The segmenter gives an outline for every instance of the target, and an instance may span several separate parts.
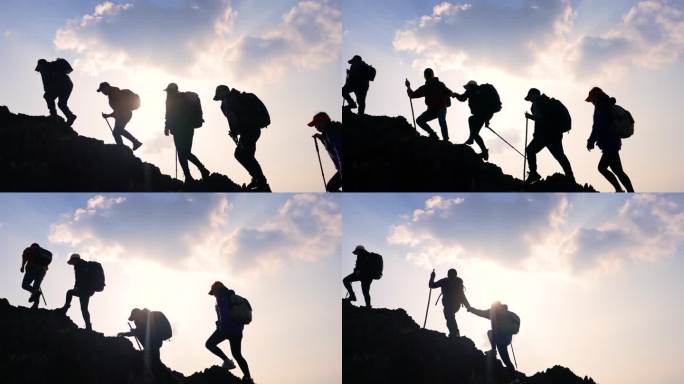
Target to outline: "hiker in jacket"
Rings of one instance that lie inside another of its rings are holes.
[[[39,59],[35,71],[40,73],[44,90],[44,98],[47,104],[51,117],[57,116],[55,105],[57,99],[57,105],[66,118],[66,125],[71,126],[77,117],[68,107],[67,103],[73,88],[73,84],[69,76],[73,69],[67,61],[63,59],[58,59],[52,63],[44,59]]]
[[[312,136],[321,141],[329,155],[337,171],[326,184],[326,192],[339,192],[342,188],[342,178],[341,174],[342,164],[342,143],[343,139],[342,130],[342,124],[338,122],[332,122],[327,113],[320,112],[313,117],[312,121],[308,123],[308,127],[315,127],[318,132]]]
[[[435,272],[433,270],[430,276],[429,289],[441,288],[442,301],[443,307],[443,312],[449,332],[449,337],[453,338],[461,336],[456,321],[456,313],[463,304],[468,309],[470,306],[464,292],[464,287],[462,279],[457,276],[457,271],[453,268],[448,271],[447,277],[439,280],[435,283]]]
[[[343,279],[343,284],[350,296],[346,300],[352,302],[357,300],[353,289],[351,283],[357,281],[361,282],[361,287],[367,309],[371,307],[370,287],[374,278],[373,273],[373,267],[371,263],[371,252],[367,251],[363,245],[358,245],[352,253],[356,256],[356,261],[354,271]]]
[[[446,119],[447,109],[451,104],[450,100],[452,92],[448,87],[435,76],[431,68],[424,69],[425,84],[413,91],[408,80],[405,81],[408,96],[412,99],[419,98],[425,98],[425,103],[428,109],[420,115],[416,120],[417,125],[427,132],[430,138],[439,139],[434,130],[429,126],[428,122],[435,119],[438,119],[442,134],[442,138],[445,142],[449,140],[448,129]]]
[[[66,313],[70,307],[73,296],[79,297],[81,311],[85,324],[85,328],[88,330],[92,330],[89,311],[88,307],[90,299],[95,292],[92,286],[91,277],[88,268],[87,261],[81,259],[80,255],[73,253],[70,257],[67,263],[73,266],[75,275],[75,280],[74,289],[67,290],[65,304],[58,310],[66,314]]]
[[[255,119],[245,102],[243,93],[234,88],[232,89],[224,85],[219,85],[216,89],[214,99],[216,101],[221,101],[221,110],[228,121],[229,127],[229,135],[237,145],[234,154],[235,159],[246,169],[251,177],[251,181],[246,188],[261,191],[270,191],[270,187],[259,163],[255,157],[257,142],[261,135],[261,130],[263,127],[258,126]]]
[[[513,334],[510,330],[511,313],[516,318],[518,317],[508,310],[507,306],[497,301],[487,310],[481,310],[471,307],[467,307],[467,311],[476,315],[490,320],[491,324],[491,328],[487,333],[488,338],[492,349],[487,353],[489,357],[496,358],[497,349],[502,361],[510,370],[516,369],[510,359],[507,348],[511,343]],[[519,327],[519,318],[518,325]]]
[[[234,291],[227,288],[220,282],[218,281],[212,284],[209,295],[213,295],[216,299],[216,304],[215,308],[217,314],[216,329],[205,343],[205,347],[223,361],[222,367],[229,370],[235,368],[233,361],[218,347],[218,344],[225,340],[229,341],[231,352],[242,372],[244,376],[242,380],[243,383],[253,383],[247,362],[243,356],[241,351],[241,347],[244,325],[231,319],[230,314],[232,308],[233,308],[231,296],[236,295]]]
[[[344,100],[346,100],[350,109],[356,109],[358,104],[358,115],[364,115],[366,104],[366,98],[369,86],[371,80],[369,76],[369,65],[358,55],[356,55],[347,62],[351,65],[347,72],[346,82],[342,89],[342,93]],[[355,93],[356,102],[351,98],[350,93]]]
[[[477,143],[481,151],[481,156],[486,162],[488,159],[488,151],[480,134],[483,125],[489,127],[490,120],[493,116],[493,112],[488,107],[483,97],[483,93],[476,81],[472,80],[463,86],[465,90],[464,94],[453,93],[452,97],[454,97],[461,102],[467,101],[472,115],[468,119],[470,135],[465,144],[470,145]]]
[[[38,308],[40,303],[41,289],[41,284],[46,274],[50,261],[41,255],[42,252],[50,252],[43,249],[36,243],[33,243],[23,251],[20,272],[25,273],[22,281],[21,288],[31,293],[29,302],[33,303],[31,308]]]
[[[624,192],[620,183],[624,186],[627,192],[635,192],[630,179],[623,169],[619,153],[622,143],[621,138],[616,134],[612,128],[613,120],[613,107],[616,103],[616,99],[609,96],[600,88],[594,87],[590,91],[585,101],[592,103],[595,107],[593,117],[593,124],[590,136],[587,142],[587,148],[590,152],[597,144],[602,153],[598,166],[598,170],[610,183],[614,187],[616,192]]]
[[[102,115],[105,119],[112,117],[115,119],[115,125],[112,132],[117,145],[123,145],[122,136],[128,139],[133,145],[132,150],[135,151],[143,144],[129,132],[125,128],[132,118],[133,112],[133,108],[137,108],[132,105],[132,101],[127,99],[133,96],[131,93],[125,92],[118,88],[112,86],[106,82],[102,82],[99,86],[97,91],[108,97],[109,104],[113,111],[112,113],[108,114],[103,113]]]
[[[537,166],[536,155],[546,147],[554,158],[558,161],[562,168],[566,177],[570,178],[574,183],[574,175],[569,161],[565,153],[562,145],[563,131],[554,124],[558,121],[552,106],[552,99],[535,88],[531,88],[524,100],[531,102],[531,113],[525,113],[525,117],[535,122],[533,138],[526,149],[527,159],[529,163],[529,175],[526,181],[533,182],[540,180],[541,176],[537,171]]]
[[[186,183],[190,183],[194,181],[189,169],[188,161],[194,164],[199,170],[203,179],[209,178],[210,172],[192,152],[192,146],[195,128],[189,123],[187,106],[184,101],[185,99],[185,93],[180,93],[178,87],[175,83],[170,83],[165,90],[167,94],[166,104],[165,127],[164,133],[167,137],[171,133],[173,137],[178,156],[178,160],[182,169]]]

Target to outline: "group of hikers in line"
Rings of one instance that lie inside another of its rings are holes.
[[[447,277],[435,281],[435,270],[431,272],[428,284],[430,290],[439,288],[441,292],[441,300],[443,307],[443,313],[449,333],[449,338],[459,338],[460,334],[456,319],[456,314],[461,307],[465,307],[467,311],[473,314],[490,320],[491,328],[487,334],[492,349],[486,353],[490,359],[496,359],[497,349],[502,361],[507,368],[513,371],[515,367],[510,359],[507,347],[512,343],[512,336],[519,332],[520,319],[515,313],[508,310],[508,306],[497,301],[488,310],[482,310],[472,307],[466,297],[463,280],[458,277],[456,269],[448,269]],[[352,273],[343,279],[343,283],[349,295],[343,300],[351,302],[358,300],[350,283],[360,281],[366,308],[372,308],[370,292],[371,283],[382,278],[383,264],[383,259],[380,254],[366,250],[364,246],[358,245],[352,253],[356,256],[355,268]]]
[[[462,94],[452,91],[436,76],[431,68],[425,68],[424,73],[425,83],[413,91],[409,80],[404,81],[409,99],[424,98],[427,108],[413,123],[426,132],[430,138],[439,139],[438,135],[427,122],[437,119],[442,132],[442,140],[449,141],[449,136],[446,118],[447,110],[451,105],[451,97],[461,102],[467,102],[472,116],[468,117],[469,137],[464,144],[471,145],[476,142],[480,149],[480,155],[486,162],[489,158],[489,151],[480,135],[483,126],[491,129],[490,122],[494,115],[502,110],[502,103],[496,88],[490,84],[479,84],[473,80],[469,81],[463,86],[465,90]],[[596,144],[601,150],[602,154],[597,170],[611,183],[616,192],[633,192],[631,181],[623,169],[619,155],[622,139],[630,137],[634,129],[634,120],[630,113],[616,104],[616,99],[609,96],[598,87],[593,87],[585,100],[595,106],[591,133],[587,141],[587,149],[591,151]],[[562,145],[563,133],[571,130],[571,116],[563,103],[542,93],[537,88],[531,88],[524,100],[532,102],[531,113],[525,113],[525,118],[536,122],[532,141],[526,146],[524,155],[515,149],[529,160],[530,171],[524,182],[532,183],[542,179],[537,170],[536,154],[546,148],[560,164],[566,177],[574,182],[574,174]],[[356,54],[349,62],[350,66],[342,92],[349,109],[358,109],[359,116],[365,114],[366,98],[370,84],[375,79],[376,70]],[[351,93],[356,95],[356,103],[351,97]]]
[[[226,287],[221,281],[212,283],[209,293],[216,298],[216,329],[206,341],[205,347],[222,360],[222,367],[230,370],[236,368],[233,362],[217,345],[225,340],[229,341],[231,353],[244,375],[242,382],[248,384],[253,383],[247,362],[244,357],[241,349],[244,326],[252,322],[252,307],[247,300]],[[129,326],[129,331],[117,333],[119,337],[127,336],[134,337],[143,353],[146,365],[150,373],[156,377],[171,377],[169,371],[161,364],[160,349],[163,343],[172,337],[172,330],[169,320],[162,312],[146,309],[133,308],[127,321],[134,323],[135,327]],[[79,297],[81,310],[86,330],[93,330],[88,306],[91,298],[95,293],[104,291],[105,285],[105,275],[101,264],[95,261],[87,261],[81,258],[79,254],[72,254],[66,263],[73,266],[75,277],[74,288],[67,290],[65,304],[56,311],[66,314],[74,296]],[[34,242],[22,252],[21,271],[24,275],[21,287],[30,293],[29,301],[33,310],[39,307],[41,296],[45,302],[41,285],[52,259],[52,253]]]

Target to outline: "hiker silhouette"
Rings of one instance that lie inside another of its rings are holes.
[[[259,191],[270,192],[270,187],[259,163],[255,157],[257,142],[261,135],[261,129],[266,128],[270,123],[270,117],[265,106],[257,96],[251,93],[242,92],[234,88],[232,89],[225,85],[216,86],[214,101],[221,101],[220,107],[229,124],[229,135],[237,145],[234,154],[235,159],[246,169],[251,176],[251,180],[247,188]]]
[[[192,152],[192,146],[195,129],[201,127],[204,121],[202,112],[200,99],[196,93],[190,92],[180,92],[176,83],[170,83],[164,91],[167,93],[166,105],[165,128],[164,133],[167,137],[170,132],[173,136],[179,162],[181,166],[186,184],[194,181],[189,169],[188,161],[193,163],[199,170],[204,180],[210,176],[209,171]]]
[[[41,295],[42,295],[41,285],[52,259],[52,253],[41,247],[38,243],[33,243],[23,251],[20,272],[25,273],[22,281],[21,288],[31,293],[29,300],[32,304],[31,308],[35,309],[39,307]]]
[[[88,306],[91,298],[96,291],[101,291],[104,283],[104,276],[102,273],[101,287],[98,286],[99,282],[97,275],[97,267],[101,272],[101,266],[99,263],[89,262],[82,259],[79,254],[73,253],[67,263],[74,267],[75,279],[74,288],[67,291],[66,296],[65,303],[59,311],[66,314],[70,307],[73,296],[79,297],[81,311],[85,324],[86,330],[92,330],[92,328]]]
[[[358,107],[358,115],[364,115],[366,106],[366,97],[369,89],[370,81],[374,80],[376,74],[376,70],[364,61],[359,55],[356,55],[347,62],[351,65],[347,72],[346,80],[342,90],[342,94],[350,109],[354,109]],[[353,92],[356,98],[356,102],[352,99],[350,93]]]
[[[117,333],[118,337],[134,337],[143,349],[143,357],[146,366],[155,377],[159,380],[170,377],[171,375],[167,368],[162,364],[160,356],[160,349],[164,341],[170,339],[172,335],[171,326],[166,316],[161,311],[151,311],[146,308],[142,309],[134,308],[129,316],[128,321],[132,321],[136,327],[134,328],[129,325],[130,331]]]
[[[222,283],[218,281],[212,284],[209,294],[216,298],[216,304],[215,308],[217,314],[216,329],[205,343],[205,347],[223,361],[222,367],[230,370],[236,367],[233,362],[217,345],[225,340],[229,341],[231,353],[237,362],[244,376],[241,382],[253,384],[253,383],[247,362],[242,354],[241,347],[245,322],[238,319],[240,311],[248,309],[249,313],[249,321],[251,321],[251,307],[246,300],[236,295],[234,291],[229,289]]]
[[[435,119],[438,119],[442,134],[443,141],[449,141],[448,129],[446,119],[447,109],[451,104],[450,98],[453,93],[448,87],[435,76],[431,68],[424,69],[425,84],[416,89],[415,91],[411,89],[410,82],[406,79],[405,84],[407,89],[407,93],[410,99],[420,98],[424,97],[427,110],[420,115],[416,120],[417,125],[427,132],[430,138],[439,139],[434,130],[429,126],[428,122]]]
[[[73,84],[69,76],[73,69],[69,63],[64,59],[60,58],[50,63],[45,59],[39,59],[36,66],[35,71],[40,73],[43,85],[44,92],[43,96],[47,104],[51,117],[57,116],[55,102],[57,99],[57,105],[66,118],[67,125],[71,126],[77,117],[69,108],[67,104],[71,93],[73,89]]]
[[[622,185],[629,192],[635,192],[630,179],[623,169],[619,153],[622,146],[622,142],[621,138],[618,134],[615,126],[616,120],[616,107],[621,109],[617,111],[628,113],[627,114],[633,128],[634,121],[629,113],[616,105],[616,99],[609,96],[599,87],[594,87],[590,91],[585,101],[594,104],[593,124],[590,136],[587,142],[587,148],[590,152],[596,144],[601,149],[602,153],[598,166],[599,171],[610,183],[614,188],[616,192],[624,192]]]
[[[488,338],[490,342],[491,350],[487,354],[489,358],[495,359],[497,351],[506,367],[515,372],[515,367],[511,361],[508,352],[507,347],[511,344],[513,335],[518,333],[520,324],[520,319],[516,314],[508,310],[508,306],[497,301],[491,305],[490,309],[486,310],[481,310],[471,307],[467,307],[467,311],[476,315],[490,320],[491,328],[487,333]]]
[[[531,113],[525,113],[525,117],[535,122],[533,138],[526,149],[527,159],[529,163],[529,175],[525,181],[532,182],[540,180],[541,176],[537,171],[537,165],[536,156],[542,149],[547,148],[554,158],[558,161],[562,168],[566,177],[570,178],[574,183],[574,175],[569,161],[565,153],[562,145],[563,133],[569,131],[571,127],[571,120],[569,112],[561,102],[541,93],[537,88],[530,88],[524,100],[531,102]]]
[[[361,282],[361,287],[367,309],[372,307],[371,303],[370,288],[372,281],[382,278],[383,261],[381,255],[366,250],[364,246],[358,245],[352,253],[357,256],[354,271],[343,279],[343,284],[349,293],[349,297],[345,299],[351,302],[356,301],[356,297],[352,287],[351,283],[357,281]]]
[[[487,162],[489,154],[480,133],[483,126],[489,127],[490,121],[495,113],[501,111],[501,103],[497,90],[490,84],[485,84],[479,85],[475,80],[471,80],[464,85],[465,92],[462,95],[455,92],[451,95],[461,102],[467,101],[472,115],[468,119],[470,134],[465,144],[470,145],[477,143],[481,151],[481,157]]]
[[[96,90],[108,97],[109,104],[113,111],[112,113],[108,114],[103,113],[102,116],[106,119],[112,117],[115,119],[115,125],[112,131],[115,141],[119,145],[123,145],[122,136],[128,139],[133,145],[132,150],[135,151],[143,144],[129,132],[125,128],[132,118],[133,111],[140,107],[140,99],[138,95],[127,89],[122,90],[116,87],[111,86],[108,82],[102,82]]]
[[[470,305],[465,295],[463,280],[457,276],[457,271],[453,268],[448,270],[447,277],[439,280],[435,282],[435,271],[431,272],[429,284],[429,289],[441,288],[441,292],[444,318],[445,318],[447,327],[449,331],[449,337],[453,338],[461,336],[456,321],[456,314],[462,305],[470,309]]]
[[[343,140],[342,129],[342,124],[338,122],[333,122],[326,112],[318,112],[307,125],[314,128],[319,132],[313,135],[314,140],[320,140],[323,144],[331,159],[337,171],[326,183],[326,192],[340,192],[343,187],[341,170],[342,168],[342,144]]]

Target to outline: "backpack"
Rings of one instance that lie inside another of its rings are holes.
[[[151,321],[153,321],[152,325],[154,326],[156,336],[161,340],[169,340],[172,336],[172,330],[171,325],[169,321],[165,315],[161,312],[157,311],[151,311],[150,314]],[[147,320],[150,321],[150,319]]]
[[[497,331],[510,335],[514,335],[518,333],[520,328],[520,319],[518,315],[513,312],[506,310],[502,315],[502,319],[499,319]]]
[[[34,253],[32,259],[35,263],[45,267],[46,268],[48,267],[52,260],[52,253],[48,250],[45,249],[41,247],[38,247],[37,251]],[[31,248],[27,248],[27,250],[31,250]]]
[[[241,95],[241,100],[245,107],[249,116],[248,115],[248,119],[253,121],[255,126],[258,128],[264,128],[270,125],[271,123],[269,112],[264,104],[255,94],[251,93],[243,92]]]
[[[58,59],[51,63],[51,66],[52,72],[61,73],[67,74],[67,75],[73,72],[73,69],[68,61],[62,58],[58,58]]]
[[[87,261],[86,268],[87,273],[86,280],[89,289],[95,292],[103,292],[105,285],[105,278],[104,271],[102,266],[99,262],[93,261]]]
[[[141,105],[141,101],[139,95],[128,89],[124,89],[120,91],[119,99],[119,103],[122,108],[127,111],[133,111],[139,109]]]
[[[549,106],[549,111],[553,116],[551,120],[552,124],[563,133],[567,132],[571,130],[571,117],[569,112],[562,102],[554,98],[550,98]]]
[[[368,263],[369,270],[369,274],[373,279],[378,280],[382,277],[383,267],[383,260],[382,256],[376,253],[371,252],[366,256],[369,258]]]
[[[502,104],[498,93],[496,89],[493,85],[489,84],[481,84],[478,89],[481,97],[479,109],[486,113],[496,113],[502,110]]]
[[[635,122],[630,112],[618,105],[613,105],[612,110],[613,118],[612,127],[614,131],[619,138],[628,138],[632,136],[634,132],[634,126]]]
[[[240,324],[246,325],[251,323],[252,319],[252,309],[251,305],[247,299],[236,294],[232,294],[230,301],[229,318],[233,321]]]
[[[185,122],[192,128],[198,128],[202,126],[204,121],[200,98],[196,93],[192,92],[183,92],[179,95],[181,99],[181,107],[185,118]]]
[[[366,76],[369,81],[374,81],[375,78],[377,73],[376,69],[372,66],[368,64],[366,64]]]

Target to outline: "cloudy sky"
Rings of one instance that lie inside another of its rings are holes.
[[[684,160],[678,147],[681,137],[681,90],[684,85],[682,54],[684,50],[684,2],[680,0],[615,1],[577,0],[538,1],[532,0],[495,1],[491,0],[456,1],[371,1],[349,0],[343,2],[343,59],[358,53],[377,68],[378,75],[369,92],[367,113],[378,115],[404,115],[409,121],[411,114],[403,83],[406,77],[416,85],[423,83],[422,70],[429,66],[454,91],[463,92],[462,85],[471,79],[494,84],[502,97],[503,110],[493,118],[491,127],[519,148],[523,148],[525,124],[524,112],[530,105],[523,100],[529,87],[536,87],[565,103],[574,118],[572,131],[565,135],[564,146],[579,181],[591,183],[599,190],[613,191],[596,169],[600,153],[585,148],[591,125],[593,107],[583,101],[591,86],[600,86],[633,114],[636,121],[636,134],[624,142],[622,161],[638,191],[681,191],[684,187],[678,165]],[[483,137],[491,150],[490,159],[509,173],[520,176],[522,159],[491,132],[485,131]],[[453,142],[464,142],[467,137],[467,105],[454,101],[447,118]],[[539,157],[540,174],[548,174],[562,170],[545,150]],[[414,101],[417,115],[425,109],[421,101]]]
[[[35,115],[47,114],[39,75],[33,70],[38,59],[64,57],[76,68],[71,77],[75,84],[70,104],[79,117],[74,126],[79,133],[111,143],[113,139],[99,112],[110,111],[106,98],[95,92],[101,80],[132,90],[141,96],[142,104],[128,127],[145,145],[136,153],[144,160],[154,163],[167,173],[173,174],[175,155],[172,140],[163,136],[165,87],[170,82],[178,82],[181,91],[190,90],[200,94],[206,123],[196,133],[193,151],[211,170],[223,172],[239,183],[249,182],[249,176],[233,157],[234,145],[227,135],[227,123],[213,97],[215,88],[219,83],[256,93],[265,103],[271,115],[272,125],[264,131],[258,145],[257,155],[274,191],[323,191],[312,137],[312,129],[305,125],[318,111],[326,111],[335,119],[339,119],[339,54],[342,36],[340,7],[337,0],[314,0],[266,2],[250,0],[142,0],[90,1],[6,0],[0,15],[0,50],[3,85],[0,95],[0,105],[8,105],[12,111]],[[331,176],[332,163],[324,157],[326,169]]]
[[[684,339],[677,331],[684,312],[682,273],[684,269],[684,196],[667,194],[628,196],[499,194],[363,194],[343,197],[344,235],[342,248],[343,276],[353,271],[355,257],[351,252],[358,243],[384,256],[384,277],[372,284],[371,293],[374,307],[403,308],[420,324],[424,318],[430,272],[434,267],[438,277],[444,277],[450,267],[456,268],[465,285],[468,300],[475,308],[486,308],[497,299],[521,316],[521,331],[514,340],[519,369],[528,374],[559,364],[569,367],[580,376],[591,375],[597,382],[611,384],[634,384],[646,382],[665,384],[679,384],[683,373],[678,351]],[[482,351],[490,348],[485,335],[490,323],[460,310],[457,319],[462,334],[471,338]],[[447,333],[440,307],[431,306],[427,327]],[[339,293],[345,295],[340,282]],[[433,292],[433,303],[439,293]]]
[[[90,309],[94,328],[108,336],[127,329],[126,320],[133,306],[163,311],[171,321],[174,336],[162,349],[162,359],[168,366],[187,374],[221,363],[203,345],[215,327],[214,301],[207,293],[211,284],[218,279],[249,299],[254,309],[254,320],[245,330],[243,350],[255,380],[274,383],[333,383],[341,381],[341,314],[336,300],[337,282],[329,277],[338,275],[342,219],[337,199],[321,195],[267,195],[246,197],[238,194],[219,195],[151,194],[109,195],[64,194],[5,194],[0,197],[0,297],[7,297],[12,304],[26,306],[28,296],[20,287],[22,276],[19,272],[22,250],[34,241],[53,252],[54,258],[43,285],[49,308],[63,306],[64,292],[74,286],[73,269],[65,263],[72,252],[79,252],[83,258],[102,262],[106,275],[107,287],[91,299]],[[78,305],[74,304],[68,314],[81,327],[83,323]]]

